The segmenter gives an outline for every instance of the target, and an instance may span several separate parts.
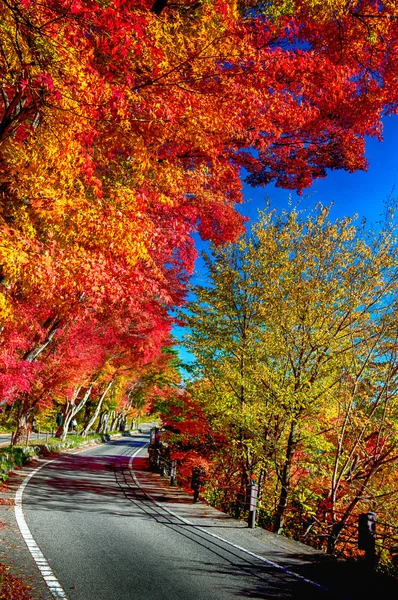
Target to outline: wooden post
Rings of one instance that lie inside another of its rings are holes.
[[[252,481],[249,490],[249,509],[248,528],[255,528],[256,518],[256,508],[258,492],[258,485]]]
[[[375,547],[376,529],[376,513],[372,512],[359,514],[358,527],[358,549],[366,551],[364,558],[369,567],[374,568],[376,564],[376,551]]]

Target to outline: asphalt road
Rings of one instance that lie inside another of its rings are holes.
[[[23,510],[29,529],[70,600],[229,600],[243,598],[324,600],[337,597],[295,576],[290,570],[284,571],[239,548],[247,530],[229,529],[229,537],[235,540],[235,546],[212,534],[221,530],[191,525],[188,505],[181,505],[179,514],[172,510],[164,497],[164,505],[148,497],[150,479],[145,462],[147,436],[121,439],[105,445],[96,446],[87,451],[57,459],[40,470],[28,483],[23,496]],[[131,463],[131,457],[142,447]],[[137,486],[137,479],[142,482],[146,485]]]

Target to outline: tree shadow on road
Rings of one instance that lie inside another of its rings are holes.
[[[92,513],[104,513],[116,516],[131,516],[131,498],[126,497],[131,490],[125,474],[129,474],[129,463],[131,456],[116,456],[110,455],[98,457],[65,454],[59,455],[57,459],[44,467],[31,479],[24,493],[23,502],[24,508],[45,511],[55,510],[68,512],[85,511]],[[135,458],[136,463],[145,463],[145,459]],[[137,493],[134,498],[137,499]]]
[[[360,565],[331,559],[326,555],[314,555],[286,550],[281,546],[276,546],[274,551],[266,552],[269,560],[284,566],[279,568],[250,556],[246,559],[239,551],[217,539],[207,537],[205,529],[215,527],[211,522],[197,525],[183,522],[151,501],[145,493],[137,486],[130,468],[131,454],[142,444],[136,444],[124,455],[91,456],[66,454],[42,468],[29,482],[24,494],[24,508],[44,511],[83,512],[153,521],[172,529],[180,535],[206,548],[214,557],[214,562],[208,564],[201,562],[196,564],[197,574],[208,572],[225,576],[227,588],[231,581],[231,593],[239,598],[314,600],[388,600],[398,598],[398,582],[365,569]],[[149,472],[147,458],[134,457],[134,468],[145,483],[144,488],[149,490],[161,504],[161,499],[174,493],[158,484],[158,477]],[[242,570],[250,576],[250,588],[239,587],[238,581],[232,585],[233,580],[242,574]],[[224,514],[219,526],[227,519]],[[201,508],[205,516],[206,507]]]

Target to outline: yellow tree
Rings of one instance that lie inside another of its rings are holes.
[[[266,437],[266,429],[261,426],[267,412],[266,404],[259,402],[259,383],[256,376],[259,368],[257,347],[261,328],[259,320],[258,291],[259,282],[253,280],[251,272],[251,261],[243,239],[235,245],[217,249],[213,248],[214,260],[209,256],[203,255],[209,276],[209,286],[193,286],[197,300],[189,303],[188,311],[184,315],[184,319],[191,332],[185,338],[185,344],[197,359],[196,374],[204,380],[202,385],[193,386],[192,393],[206,406],[205,411],[212,420],[212,427],[231,442],[227,450],[236,463],[237,493],[240,498],[245,495],[247,486],[254,471],[259,469],[259,455],[255,450],[262,432]]]
[[[355,226],[350,218],[330,222],[327,208],[319,206],[311,214],[303,215],[295,211],[278,215],[270,211],[261,214],[252,234],[237,245],[213,251],[214,257],[208,260],[210,276],[209,285],[194,287],[198,299],[189,305],[186,320],[191,332],[187,337],[187,346],[196,356],[205,377],[213,381],[221,419],[224,411],[236,424],[247,423],[246,438],[250,439],[253,464],[267,469],[269,486],[275,485],[274,529],[281,532],[294,475],[293,468],[308,439],[308,423],[325,410],[335,411],[339,386],[352,371],[352,358],[354,350],[364,356],[368,337],[374,338],[374,329],[389,308],[389,300],[396,292],[396,260],[392,251],[396,241],[389,228],[377,235],[366,232],[365,226]],[[320,432],[315,426],[313,436]]]
[[[344,365],[345,377],[341,379],[335,394],[336,402],[333,415],[322,433],[325,442],[325,453],[330,459],[328,482],[324,481],[323,495],[318,506],[317,515],[324,523],[323,533],[328,533],[328,552],[333,551],[341,535],[345,541],[344,528],[358,512],[376,511],[381,522],[394,524],[396,519],[395,505],[398,492],[395,471],[398,460],[398,347],[395,307],[397,295],[390,290],[380,290],[383,295],[383,305],[378,316],[374,318],[367,335],[353,345]]]

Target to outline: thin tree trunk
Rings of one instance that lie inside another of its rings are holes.
[[[103,402],[108,392],[111,388],[113,385],[115,380],[113,378],[108,384],[105,390],[102,394],[98,402],[97,406],[93,415],[89,421],[86,425],[84,429],[81,433],[82,437],[86,437],[88,433],[98,417],[99,414],[101,410]]]
[[[281,490],[274,523],[274,532],[281,533],[283,529],[288,496],[290,485],[290,474],[293,456],[296,440],[297,421],[296,420],[292,422],[289,434],[282,474],[281,479]]]
[[[63,414],[64,414],[62,425],[60,425],[56,433],[56,437],[58,437],[65,441],[68,431],[70,422],[78,413],[85,405],[87,401],[91,394],[92,388],[91,384],[86,391],[82,399],[76,405],[76,400],[81,388],[82,387],[78,387],[71,401],[67,400]]]
[[[333,525],[331,533],[328,540],[328,545],[327,552],[332,554],[340,534],[353,512],[355,507],[361,500],[368,484],[378,470],[387,462],[398,462],[398,456],[388,458],[393,450],[391,447],[390,451],[386,452],[379,460],[375,461],[369,471],[366,475],[355,495],[346,509],[343,515],[339,521]]]
[[[49,345],[58,329],[60,328],[61,322],[57,317],[52,323],[50,328],[48,331],[46,339],[40,344],[28,352],[23,356],[23,359],[29,362],[33,362],[45,349]]]

